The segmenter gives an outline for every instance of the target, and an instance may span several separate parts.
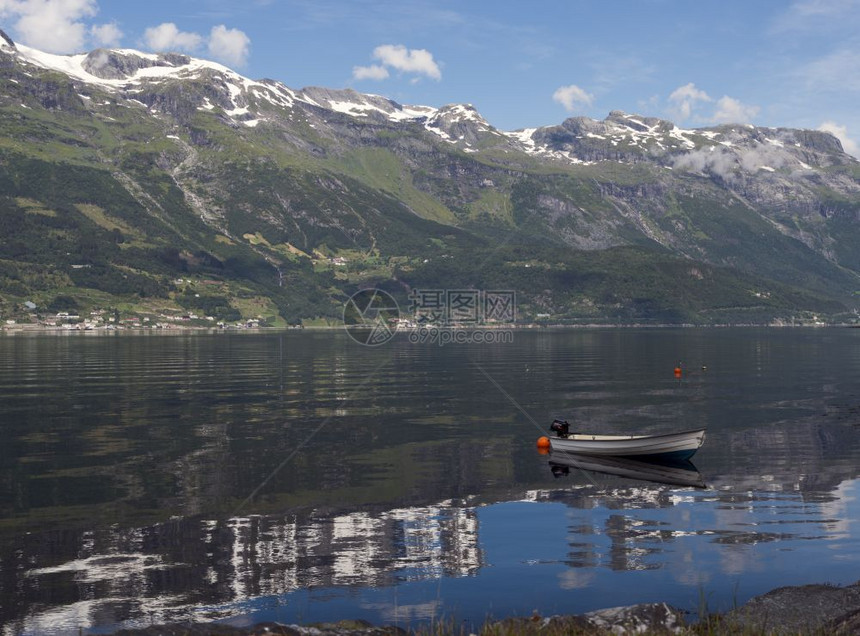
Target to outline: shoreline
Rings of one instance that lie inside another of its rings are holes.
[[[526,324],[504,325],[433,326],[404,328],[396,329],[394,333],[408,334],[423,331],[458,331],[462,332],[495,331],[528,331],[545,330],[552,331],[606,329],[726,329],[742,328],[773,329],[860,329],[860,325],[845,323],[821,324],[768,324],[746,323],[726,324],[722,323],[708,324],[645,324],[641,323],[623,324],[600,323],[578,324],[547,324],[527,323]],[[0,325],[0,335],[9,334],[90,334],[105,335],[119,333],[132,333],[141,334],[181,332],[198,333],[223,333],[246,332],[264,333],[307,331],[342,331],[346,329],[346,325],[307,325],[279,327],[259,326],[248,327],[242,326],[172,325],[167,327],[145,326],[101,326],[89,328],[67,327],[33,324]]]
[[[567,615],[516,617],[488,621],[477,628],[458,623],[452,620],[405,628],[391,625],[378,626],[362,620],[346,620],[332,623],[290,624],[266,622],[249,625],[232,625],[230,621],[209,623],[193,622],[120,629],[109,633],[115,636],[200,636],[204,635],[243,636],[266,634],[289,636],[413,636],[565,636],[579,634],[590,636],[612,636],[620,634],[680,634],[710,636],[728,636],[733,634],[762,635],[779,635],[856,634],[860,629],[860,581],[846,586],[815,584],[777,588],[759,596],[728,612],[711,614],[704,608],[697,621],[687,620],[691,614],[664,603],[646,603],[629,606],[611,607],[581,614]]]

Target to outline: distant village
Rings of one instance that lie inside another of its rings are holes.
[[[184,313],[178,310],[175,314],[164,312],[154,317],[146,316],[132,316],[124,318],[118,317],[115,312],[103,309],[99,309],[89,312],[87,316],[66,312],[59,312],[55,314],[37,314],[33,305],[30,319],[5,319],[1,325],[3,330],[10,331],[20,330],[25,331],[47,330],[76,331],[143,329],[163,330],[172,329],[257,329],[264,326],[259,318],[254,318],[232,322],[217,321],[213,316],[199,316],[193,313]],[[27,302],[28,309],[32,303]]]
[[[160,330],[201,329],[212,330],[216,329],[233,330],[257,329],[271,326],[270,319],[260,315],[248,318],[241,317],[238,311],[232,312],[236,319],[207,315],[198,309],[179,306],[167,307],[119,306],[81,308],[76,300],[70,297],[57,297],[51,303],[37,304],[33,298],[6,306],[0,315],[0,331],[69,331]],[[222,294],[228,292],[222,280],[199,280],[178,278],[172,281],[177,290],[198,298],[214,291]]]
[[[95,309],[84,314],[67,311],[47,312],[31,301],[26,301],[12,317],[0,318],[0,328],[4,331],[104,331],[133,329],[158,330],[181,329],[257,329],[268,325],[262,317],[228,321],[217,320],[214,316],[200,315],[180,309],[166,309],[157,314],[147,315],[137,313],[123,317],[117,309]]]

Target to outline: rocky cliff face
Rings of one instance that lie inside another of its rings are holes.
[[[135,75],[142,69],[157,67],[171,68],[188,65],[191,59],[187,56],[175,54],[145,55],[121,51],[115,51],[104,49],[96,49],[88,54],[81,63],[81,68],[88,73],[100,79],[115,80],[127,79]]]

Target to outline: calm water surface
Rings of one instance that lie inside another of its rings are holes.
[[[512,344],[445,346],[411,344],[404,335],[376,349],[359,346],[341,332],[189,335],[0,335],[0,623],[3,635],[97,632],[170,621],[194,620],[306,622],[354,617],[404,626],[441,618],[478,623],[488,616],[570,613],[648,601],[667,601],[681,608],[721,610],[778,586],[814,582],[853,583],[860,568],[860,329],[516,331]],[[533,442],[556,416],[590,431],[636,433],[708,426],[708,440],[693,460],[707,487],[666,484],[575,468],[555,471]],[[679,381],[672,372],[679,359],[686,371]]]

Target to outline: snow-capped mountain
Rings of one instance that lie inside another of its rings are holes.
[[[553,126],[507,131],[497,129],[470,104],[404,105],[383,96],[317,87],[295,89],[275,80],[252,80],[220,64],[176,53],[151,54],[127,49],[101,49],[75,55],[50,55],[2,37],[0,41],[0,102],[7,152],[14,153],[17,169],[34,160],[41,170],[87,170],[100,184],[107,169],[112,185],[131,197],[127,206],[145,209],[159,230],[94,214],[87,218],[126,241],[117,259],[164,243],[169,235],[197,242],[170,261],[188,267],[227,259],[224,250],[246,249],[278,270],[279,289],[288,268],[332,250],[355,249],[410,260],[406,253],[421,254],[420,260],[391,275],[404,284],[443,255],[455,235],[464,254],[505,231],[540,247],[555,245],[571,251],[658,247],[663,253],[700,263],[691,269],[706,278],[704,267],[718,267],[845,300],[860,286],[860,166],[830,133],[734,124],[688,130],[662,119],[614,111],[603,120],[575,117]],[[560,282],[533,280],[528,289],[557,289],[533,306],[551,314],[560,307],[626,306],[630,299],[602,300],[568,291],[558,300]],[[10,193],[18,210],[35,210],[38,188]],[[759,301],[766,296],[760,281],[733,287]],[[95,205],[84,196],[77,205]]]
[[[337,90],[316,87],[294,90],[279,82],[271,80],[251,80],[220,64],[176,53],[151,54],[127,49],[98,49],[85,54],[71,55],[55,55],[6,41],[5,47],[23,62],[62,73],[86,86],[95,87],[129,99],[154,87],[185,81],[203,81],[212,83],[213,95],[204,95],[199,108],[209,110],[220,108],[225,115],[252,126],[265,119],[266,106],[279,108],[312,107],[371,121],[424,123],[427,130],[449,141],[457,141],[465,136],[469,123],[480,129],[491,130],[491,126],[469,105],[451,105],[440,108],[424,106],[405,106],[382,96],[359,93],[351,89]],[[461,135],[455,136],[449,132],[457,126],[464,127]]]
[[[388,98],[347,89],[338,90],[314,87],[295,90],[275,80],[251,80],[220,64],[176,53],[151,54],[129,49],[98,49],[85,54],[59,56],[14,43],[7,38],[2,45],[27,63],[64,74],[86,86],[96,87],[135,101],[135,95],[178,82],[188,81],[209,82],[211,91],[203,95],[198,108],[209,110],[219,108],[224,115],[251,127],[267,120],[267,109],[317,108],[372,122],[409,123],[418,124],[441,139],[472,152],[488,136],[495,145],[508,143],[511,147],[542,158],[564,160],[574,164],[606,160],[629,162],[665,157],[667,167],[679,166],[725,174],[735,169],[743,171],[809,170],[810,150],[841,154],[841,145],[831,134],[822,132],[756,128],[752,126],[723,126],[699,129],[682,129],[665,120],[613,111],[603,122],[581,117],[568,119],[562,125],[505,132],[495,129],[471,104],[454,104],[437,107],[400,104]],[[852,161],[847,156],[839,161]]]

